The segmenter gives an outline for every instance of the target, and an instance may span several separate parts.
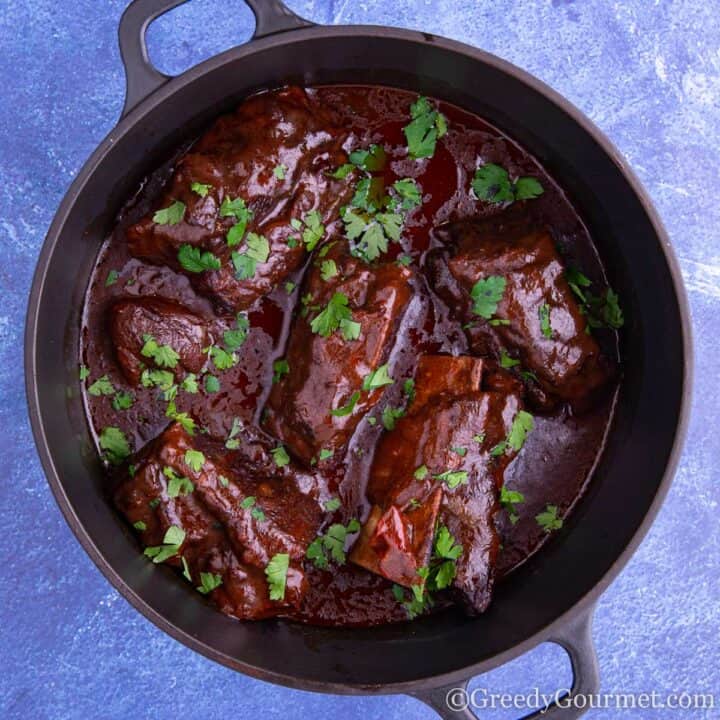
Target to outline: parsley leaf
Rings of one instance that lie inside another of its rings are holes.
[[[273,366],[273,377],[272,381],[274,385],[281,380],[284,375],[288,374],[290,370],[288,362],[286,358],[282,358],[274,361]]]
[[[201,581],[201,585],[196,588],[201,594],[207,594],[222,585],[222,579],[221,575],[217,574],[201,572],[200,575]]]
[[[355,170],[355,166],[351,163],[346,163],[341,165],[329,175],[336,179],[345,179],[349,174]]]
[[[204,385],[206,392],[212,394],[218,392],[220,389],[220,383],[217,377],[211,374],[207,374],[204,378]]]
[[[242,313],[238,313],[236,317],[236,328],[226,330],[223,334],[223,340],[225,346],[229,352],[233,352],[239,349],[244,343],[247,338],[250,325],[247,316]]]
[[[88,387],[88,392],[92,395],[98,397],[104,395],[111,395],[115,393],[115,389],[107,375],[104,375],[99,378]]]
[[[429,472],[427,466],[423,464],[414,471],[414,478],[420,480],[424,480],[427,476]]]
[[[324,504],[324,509],[328,512],[333,512],[340,508],[341,502],[339,498],[334,497],[327,500]]]
[[[353,411],[357,403],[360,398],[360,391],[355,391],[351,396],[347,404],[344,406],[333,409],[330,410],[330,416],[341,417],[350,415]]]
[[[163,539],[163,544],[160,546],[153,546],[145,548],[144,555],[152,559],[155,564],[160,563],[177,555],[181,546],[185,539],[185,532],[179,526],[171,525],[166,532]]]
[[[191,480],[189,478],[182,476],[178,476],[172,468],[167,466],[163,469],[163,473],[168,480],[167,487],[167,493],[168,497],[173,498],[186,495],[194,491],[195,487]]]
[[[269,596],[272,601],[280,601],[284,600],[286,585],[287,572],[289,567],[289,554],[285,553],[278,553],[272,557],[265,569],[265,573],[269,588]]]
[[[352,320],[351,310],[348,306],[349,300],[345,294],[336,291],[325,308],[311,321],[311,331],[326,338],[339,328],[346,340],[358,339],[360,326]]]
[[[352,164],[368,172],[376,172],[384,170],[387,160],[385,151],[383,147],[373,143],[368,149],[360,149],[350,152],[349,159]]]
[[[132,406],[134,399],[132,394],[122,391],[117,391],[114,396],[112,401],[112,405],[115,410],[120,411],[127,410]]]
[[[382,424],[387,431],[391,431],[395,428],[396,422],[398,419],[404,416],[405,410],[401,408],[394,408],[388,405],[383,410],[381,416]]]
[[[212,346],[206,349],[216,368],[221,371],[230,369],[237,363],[237,356],[217,346]]]
[[[415,180],[410,178],[405,178],[397,181],[392,186],[400,198],[399,207],[406,211],[411,209],[420,205],[422,203],[420,189]]]
[[[83,364],[82,363],[79,367],[79,379],[81,382],[87,379],[91,373],[90,372],[89,368]]]
[[[501,276],[488,276],[488,277],[477,281],[474,285],[471,291],[471,297],[473,301],[473,312],[478,315],[486,319],[491,319],[497,310],[497,306],[503,296],[506,286],[506,279]]]
[[[116,283],[119,277],[119,273],[115,270],[109,270],[105,283],[105,287],[109,287]]]
[[[236,251],[232,252],[231,259],[236,271],[236,277],[241,280],[253,277],[258,263],[263,263],[267,262],[270,252],[269,241],[263,236],[252,232],[248,234],[246,241],[246,250],[243,254]]]
[[[528,434],[534,429],[534,420],[532,415],[526,411],[522,410],[517,413],[514,419],[509,433],[507,439],[508,444],[516,451],[520,451],[524,444]]]
[[[274,167],[273,171],[273,175],[280,180],[284,180],[286,176],[287,168],[285,165],[281,163]]]
[[[182,390],[191,394],[196,394],[198,390],[197,376],[193,373],[188,373],[182,381],[180,386]]]
[[[558,506],[548,504],[543,512],[539,513],[535,518],[538,524],[545,532],[549,533],[555,530],[561,529],[563,525],[563,519],[558,514]]]
[[[99,439],[100,448],[105,451],[105,458],[112,464],[117,465],[122,463],[130,454],[130,446],[124,434],[119,428],[110,426],[102,429]]]
[[[351,519],[347,526],[340,524],[332,524],[324,535],[317,536],[309,545],[306,552],[306,557],[314,562],[319,569],[326,569],[331,559],[339,565],[346,563],[345,545],[347,536],[360,530],[360,523],[355,519]]]
[[[288,453],[282,445],[270,451],[275,463],[278,467],[282,467],[286,466],[290,463],[290,459]]]
[[[202,452],[194,449],[188,449],[184,455],[184,461],[195,473],[200,472],[205,462],[205,457]]]
[[[427,98],[420,96],[410,109],[412,120],[403,130],[406,137],[409,156],[413,159],[419,159],[434,156],[437,140],[447,132],[447,122],[444,116],[434,109]]]
[[[204,198],[208,195],[210,190],[213,187],[209,184],[205,184],[197,182],[193,182],[191,185],[191,191]]]
[[[178,255],[178,261],[183,269],[189,272],[198,273],[209,270],[218,270],[221,266],[220,260],[212,253],[208,251],[202,251],[198,248],[185,243],[179,248]]]
[[[389,374],[388,369],[388,365],[387,363],[370,372],[364,379],[362,389],[365,391],[370,391],[385,386],[393,384],[394,380]]]
[[[449,470],[433,476],[435,479],[446,483],[450,489],[454,489],[462,484],[468,484],[468,472],[463,470],[457,471],[451,471]]]
[[[133,523],[133,528],[141,532],[146,530],[147,526],[145,522],[140,520],[140,521]]]
[[[302,235],[307,251],[311,252],[322,238],[325,232],[325,227],[321,222],[321,216],[316,210],[306,214],[303,220],[305,226]]]
[[[545,338],[549,339],[552,338],[553,333],[550,320],[550,306],[546,303],[542,303],[539,308],[538,311],[541,332]]]
[[[511,182],[508,172],[501,166],[491,163],[487,163],[476,169],[472,184],[472,188],[476,196],[480,199],[494,204],[511,203],[516,200],[525,200],[537,198],[544,192],[542,185],[535,177],[520,177],[515,183]]]
[[[334,260],[330,259],[331,260],[324,260],[321,265],[320,273],[322,280],[327,281],[334,277],[338,274],[337,266]]]
[[[510,520],[513,525],[517,523],[519,516],[516,510],[517,505],[524,503],[525,499],[524,495],[521,492],[508,489],[505,485],[502,485],[500,493],[500,502],[503,508],[508,514]]]
[[[231,449],[236,449],[240,446],[240,441],[237,437],[243,428],[242,422],[239,417],[234,417],[228,437],[225,443],[226,448]]]
[[[180,355],[169,345],[159,345],[152,335],[144,334],[143,336],[144,344],[141,350],[141,355],[152,359],[159,367],[166,368],[176,368]]]
[[[152,219],[154,223],[161,225],[175,225],[180,223],[184,217],[186,209],[186,205],[180,201],[175,201],[168,207],[155,212]]]
[[[503,349],[501,351],[500,362],[500,366],[505,369],[510,369],[519,365],[520,365],[520,360],[514,359]]]

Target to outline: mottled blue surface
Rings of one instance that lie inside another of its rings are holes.
[[[36,258],[55,209],[84,161],[117,119],[125,86],[116,45],[116,28],[124,0],[3,0],[0,4],[0,330],[0,459],[4,474],[0,497],[0,717],[7,718],[233,718],[428,718],[434,715],[414,699],[330,697],[298,692],[251,680],[211,663],[170,639],[131,609],[99,573],[72,536],[50,494],[36,456],[26,415],[22,373],[22,336],[26,299]],[[477,0],[297,0],[288,3],[298,12],[320,23],[375,23],[417,28],[472,43],[528,69],[574,102],[608,134],[636,170],[659,209],[680,260],[692,305],[697,359],[694,409],[687,445],[669,498],[642,547],[599,603],[594,631],[599,651],[604,692],[716,692],[720,703],[720,567],[717,488],[720,327],[720,204],[717,191],[720,162],[720,15],[715,0],[512,0],[481,2]],[[253,17],[241,1],[196,0],[154,24],[150,31],[151,53],[161,70],[176,72],[250,37]],[[497,691],[552,690],[568,682],[569,666],[561,650],[547,645],[476,682]],[[670,717],[667,711],[590,712],[590,717]],[[718,710],[685,712],[685,717],[718,718]],[[522,713],[505,711],[488,717],[515,717]]]

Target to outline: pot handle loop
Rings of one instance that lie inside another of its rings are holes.
[[[146,41],[146,32],[149,25],[160,16],[188,0],[133,0],[124,12],[121,18],[118,31],[120,51],[126,75],[126,96],[121,118],[125,116],[142,101],[168,81],[171,77],[158,71],[152,64],[149,58]],[[313,24],[295,14],[279,0],[245,0],[255,16],[256,24],[253,40],[284,31],[313,26]]]
[[[551,635],[547,640],[561,646],[569,655],[573,673],[573,684],[570,692],[558,697],[548,706],[523,717],[521,720],[574,720],[582,716],[591,705],[589,696],[597,694],[600,688],[600,681],[597,657],[592,637],[592,618],[594,607]],[[470,679],[454,684],[411,694],[431,707],[445,720],[477,720],[478,716],[472,710],[472,692],[467,690]],[[584,703],[574,703],[573,698],[584,695]]]

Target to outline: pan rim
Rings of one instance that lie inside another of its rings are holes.
[[[364,26],[312,26],[258,39],[215,56],[171,79],[141,102],[119,121],[88,159],[65,195],[54,217],[39,254],[29,297],[24,340],[25,382],[30,422],[41,464],[56,501],[75,536],[103,575],[136,610],[173,638],[210,659],[249,676],[297,689],[340,694],[373,694],[410,693],[461,682],[506,663],[545,641],[551,640],[554,633],[573,619],[592,612],[595,603],[627,563],[647,533],[668,492],[680,458],[690,417],[693,364],[692,330],[688,300],[678,262],[666,231],[648,195],[630,166],[610,140],[575,106],[543,82],[509,62],[467,44],[419,31],[368,25]],[[671,277],[681,323],[683,364],[682,395],[672,445],[661,481],[642,521],[623,550],[595,585],[573,606],[539,631],[503,652],[458,670],[406,681],[383,684],[365,684],[305,679],[245,663],[214,648],[174,625],[142,599],[121,577],[102,554],[76,514],[49,451],[41,412],[37,379],[37,331],[40,303],[49,264],[72,208],[113,145],[150,111],[187,85],[227,63],[249,57],[258,52],[309,40],[346,37],[397,40],[425,46],[431,44],[491,66],[511,76],[550,101],[581,127],[613,162],[638,200],[655,233]]]

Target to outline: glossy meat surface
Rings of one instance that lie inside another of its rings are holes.
[[[577,410],[587,409],[606,386],[612,375],[612,363],[602,355],[597,342],[588,331],[587,323],[565,277],[565,269],[549,232],[514,214],[508,213],[484,221],[468,220],[440,228],[435,233],[445,248],[431,251],[428,262],[432,283],[436,291],[462,319],[473,351],[479,355],[499,358],[503,352],[520,363],[519,370],[529,372],[527,385],[530,397],[537,408],[550,410],[559,402],[568,402]],[[476,283],[489,278],[504,278],[505,287],[492,319],[484,318],[474,311],[471,294]]]
[[[353,561],[401,585],[410,586],[418,583],[418,571],[430,564],[433,538],[438,525],[445,525],[464,550],[457,563],[452,587],[471,611],[482,612],[490,601],[494,577],[494,567],[499,543],[493,519],[498,509],[497,496],[504,469],[515,454],[509,449],[501,455],[493,456],[493,449],[505,440],[520,406],[518,395],[481,390],[482,361],[467,357],[423,356],[420,360],[416,376],[417,395],[406,416],[400,419],[393,430],[382,437],[375,455],[368,490],[369,499],[374,503],[369,520],[351,556]],[[466,478],[454,487],[442,475],[467,472]]]
[[[109,328],[117,359],[128,381],[135,386],[139,383],[143,369],[147,367],[171,368],[175,372],[185,371],[199,374],[207,360],[203,350],[209,343],[208,329],[204,320],[177,303],[160,298],[148,297],[139,299],[121,301],[114,304],[109,310]],[[172,357],[169,362],[159,364],[150,352],[143,353],[149,338],[159,346],[167,346],[177,354],[177,358]]]
[[[221,445],[192,437],[176,422],[141,452],[135,463],[135,471],[115,490],[115,503],[131,524],[144,523],[145,530],[139,530],[143,545],[160,546],[168,528],[174,525],[184,530],[185,538],[176,555],[166,562],[183,568],[181,557],[186,560],[194,585],[200,585],[200,573],[212,573],[221,576],[222,584],[209,594],[223,611],[242,619],[257,619],[279,614],[299,605],[307,588],[302,563],[307,545],[315,535],[323,517],[319,502],[321,486],[314,477],[288,467],[278,468],[268,453],[267,442],[250,431],[242,434],[238,451],[225,451]],[[272,557],[279,553],[290,555],[283,600],[270,600],[265,570]],[[198,469],[189,464],[187,451],[202,452],[202,466]],[[170,485],[173,477],[189,480],[192,485],[171,490]]]
[[[349,254],[345,242],[335,241],[323,257],[318,257],[310,269],[302,292],[308,312],[296,315],[287,346],[286,357],[289,371],[272,389],[266,411],[266,428],[285,443],[302,461],[309,462],[323,449],[334,452],[343,448],[364,415],[373,408],[383,395],[384,387],[363,391],[363,380],[387,361],[395,340],[395,334],[411,296],[411,271],[392,263],[370,266]],[[361,325],[358,339],[346,339],[340,328],[326,337],[312,331],[311,323],[338,292],[346,297],[353,321]],[[328,281],[322,279],[319,265],[324,260],[335,261],[338,273]],[[345,413],[342,409],[351,405],[352,409]]]
[[[199,293],[208,296],[221,308],[237,311],[249,307],[259,297],[268,293],[304,262],[307,253],[299,231],[291,226],[291,219],[301,223],[309,213],[317,212],[323,224],[332,222],[351,189],[348,180],[336,180],[328,173],[348,160],[342,148],[348,133],[336,125],[326,108],[299,88],[290,88],[282,91],[254,96],[246,101],[232,114],[221,117],[178,163],[167,189],[152,211],[163,209],[180,200],[185,206],[184,218],[176,224],[159,224],[153,221],[153,212],[127,230],[129,252],[136,257],[152,263],[169,266],[188,275]],[[258,262],[253,276],[242,279],[237,276],[231,257],[231,252],[246,253],[246,242],[230,248],[225,237],[238,218],[222,213],[223,201],[244,200],[252,215],[247,223],[245,242],[250,231],[264,236],[269,244],[269,254],[264,262]],[[185,271],[178,261],[178,252],[184,244],[213,253],[222,264],[220,269],[195,272]],[[208,188],[204,196],[191,189],[194,182]]]

